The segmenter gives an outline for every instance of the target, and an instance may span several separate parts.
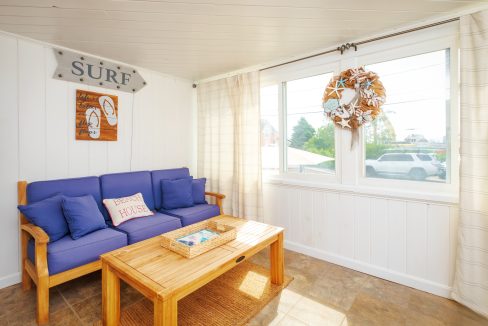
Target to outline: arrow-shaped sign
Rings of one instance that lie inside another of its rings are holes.
[[[53,78],[57,79],[113,89],[128,92],[136,92],[146,85],[146,83],[140,74],[133,68],[108,61],[65,50],[54,49],[58,65]]]

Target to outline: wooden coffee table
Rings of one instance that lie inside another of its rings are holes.
[[[271,276],[272,283],[282,285],[284,277],[283,228],[278,227],[228,216],[220,216],[212,218],[237,227],[237,239],[194,258],[188,259],[160,246],[160,237],[155,237],[102,255],[102,303],[103,325],[118,325],[120,318],[120,278],[139,291],[149,299],[153,301],[154,307],[154,325],[177,325],[177,301],[193,292],[268,246],[270,246]]]

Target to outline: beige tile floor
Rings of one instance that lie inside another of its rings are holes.
[[[285,251],[285,269],[287,274],[294,276],[294,280],[287,288],[283,290],[280,296],[273,299],[248,325],[337,325],[344,326],[359,325],[363,326],[376,325],[420,325],[450,325],[454,326],[483,325],[488,325],[488,320],[456,302],[391,282],[291,251]],[[253,262],[266,266],[268,262],[265,251],[252,258]]]
[[[488,325],[488,320],[455,302],[361,273],[290,251],[285,252],[286,273],[294,277],[293,282],[275,298],[256,316],[247,325],[339,325],[343,326],[362,325],[454,325],[452,326]],[[99,320],[101,312],[101,300],[100,273],[98,272],[50,289],[51,325],[90,325],[95,321]],[[35,325],[35,290],[23,292],[18,284],[4,289],[0,290],[0,325]],[[143,298],[136,290],[122,284],[122,309]],[[251,259],[253,263],[268,265],[267,252],[263,251]]]

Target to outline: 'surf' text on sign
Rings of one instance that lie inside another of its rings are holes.
[[[79,54],[74,52],[63,50],[59,50],[55,49],[55,53],[58,64],[57,68],[53,77],[58,79],[96,86],[130,92],[136,92],[147,84],[140,74],[133,68],[97,58]]]

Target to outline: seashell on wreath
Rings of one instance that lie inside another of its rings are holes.
[[[367,71],[362,67],[344,70],[337,76],[332,77],[324,92],[323,99],[323,105],[324,113],[337,125],[343,128],[348,128],[354,131],[364,124],[373,121],[381,111],[381,106],[385,101],[385,90],[377,74],[371,71]]]

